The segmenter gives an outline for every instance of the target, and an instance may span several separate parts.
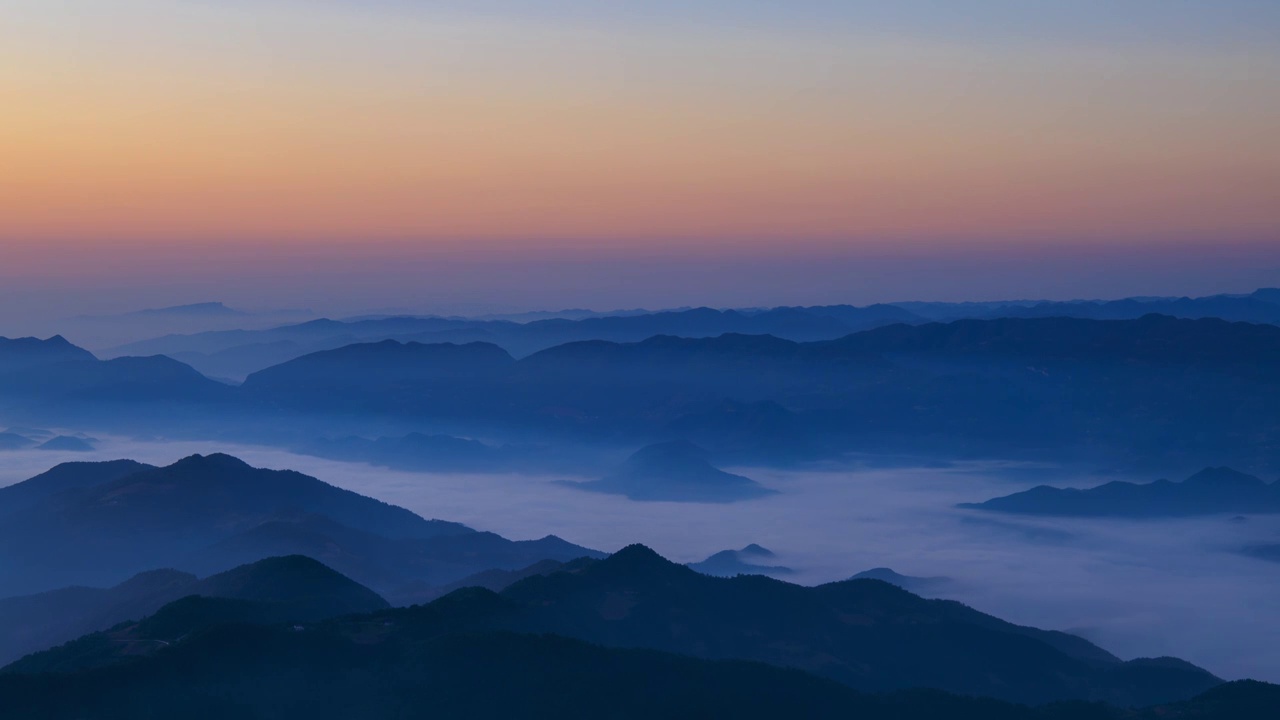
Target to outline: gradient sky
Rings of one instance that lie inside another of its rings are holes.
[[[0,277],[11,297],[54,297],[60,289],[107,304],[223,299],[241,304],[324,304],[345,290],[351,305],[609,306],[967,298],[1007,294],[1043,297],[1244,290],[1280,277],[1280,5],[1272,0],[989,0],[732,0],[619,2],[580,0],[0,0]]]

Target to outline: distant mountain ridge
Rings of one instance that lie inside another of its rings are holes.
[[[1130,518],[1192,516],[1218,514],[1280,514],[1280,482],[1267,483],[1259,478],[1224,467],[1204,469],[1179,483],[1162,480],[1144,484],[1116,481],[1088,489],[1059,488],[1044,486],[979,503],[961,504],[963,508],[1034,515],[1123,517]]]
[[[791,306],[737,309],[687,308],[652,311],[530,313],[507,317],[376,316],[317,321],[252,331],[232,330],[168,336],[136,342],[107,351],[108,356],[165,354],[190,364],[210,376],[242,379],[253,372],[311,353],[357,343],[396,340],[404,342],[492,342],[519,358],[564,343],[588,340],[637,342],[653,336],[712,337],[724,334],[766,334],[801,342],[828,340],[886,325],[1013,317],[1063,317],[1121,320],[1156,314],[1195,319],[1213,317],[1228,320],[1280,324],[1280,291],[1263,289],[1246,296],[1223,295],[1198,298],[1132,298],[1114,301],[1022,301],[979,303],[902,303],[866,305]]]
[[[675,439],[698,443],[721,465],[780,464],[840,458],[851,452],[1052,459],[1068,456],[1108,464],[1172,467],[1223,462],[1252,469],[1280,466],[1280,380],[1270,368],[1280,361],[1280,326],[1146,315],[1138,319],[1010,318],[885,326],[828,340],[803,343],[766,335],[729,334],[698,338],[657,335],[632,344],[595,340],[563,344],[517,359],[493,342],[431,344],[391,340],[356,344],[312,354],[254,373],[238,388],[209,380],[183,364],[162,357],[57,363],[0,373],[0,407],[13,422],[90,427],[89,422],[148,432],[198,429],[303,447],[321,434],[343,436],[374,421],[403,433],[430,428],[422,437],[485,437],[496,448],[510,443],[642,446]],[[511,462],[510,456],[474,447],[469,466],[482,472]]]

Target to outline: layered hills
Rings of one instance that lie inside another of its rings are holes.
[[[295,472],[256,469],[227,455],[196,456],[159,468],[126,461],[68,464],[0,491],[0,561],[7,571],[0,579],[0,596],[35,592],[73,585],[110,586],[147,569],[172,568],[205,575],[272,556],[298,554],[312,556],[394,600],[452,582],[485,569],[518,569],[544,559],[567,560],[595,553],[555,538],[516,542],[450,522],[424,519],[407,510],[347,491]]]
[[[638,665],[630,675],[619,658],[657,658],[654,652],[684,655],[681,667],[706,683],[702,662],[754,661],[777,669],[757,671],[764,692],[787,686],[783,671],[812,691],[788,698],[799,707],[819,697],[861,697],[845,691],[892,692],[918,687],[1037,704],[1056,701],[1105,701],[1122,707],[1183,702],[1222,683],[1207,672],[1173,659],[1121,661],[1076,636],[1011,625],[953,602],[925,600],[880,581],[858,579],[809,589],[757,576],[717,579],[669,562],[642,546],[632,546],[606,559],[575,564],[552,574],[530,576],[497,594],[477,588],[460,590],[427,605],[315,623],[241,603],[182,601],[145,620],[26,658],[0,679],[0,702],[37,707],[55,697],[75,698],[76,707],[126,707],[127,697],[202,698],[217,684],[231,682],[245,690],[224,698],[247,709],[273,707],[286,696],[271,688],[301,691],[290,678],[310,678],[311,686],[337,708],[350,710],[357,701],[380,707],[381,697],[365,693],[375,676],[395,707],[426,700],[401,683],[436,683],[434,647],[457,663],[477,662],[474,670],[445,676],[472,686],[481,667],[506,668],[504,657],[542,669],[501,675],[505,693],[524,693],[527,680],[545,672],[558,678],[556,689],[567,692],[564,653],[586,652],[609,670],[597,677],[605,686],[663,696],[670,679],[639,683],[648,673]],[[1001,717],[1017,708],[994,702],[972,717]],[[818,679],[798,680],[797,668],[833,682],[826,691]],[[965,706],[951,698],[933,712],[949,712]],[[141,655],[152,660],[94,669]],[[565,708],[584,708],[576,695]],[[298,702],[309,703],[312,696],[302,691]],[[64,675],[29,675],[50,670]],[[692,710],[687,700],[673,705]]]

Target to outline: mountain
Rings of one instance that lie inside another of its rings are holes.
[[[376,674],[411,672],[419,683],[433,676],[412,659],[420,649],[445,641],[458,658],[494,633],[517,632],[546,637],[548,633],[609,648],[672,652],[708,660],[748,660],[811,672],[861,691],[890,692],[917,686],[1038,704],[1061,700],[1103,700],[1126,706],[1184,701],[1221,683],[1203,670],[1172,659],[1122,662],[1077,637],[1011,625],[953,602],[926,600],[879,581],[857,580],[808,589],[753,575],[729,579],[708,577],[665,560],[645,548],[633,545],[602,561],[576,563],[572,569],[526,578],[498,594],[476,588],[461,590],[427,605],[295,628],[249,630],[242,625],[195,633],[192,628],[213,628],[196,608],[183,610],[181,622],[152,623],[151,635],[136,633],[120,640],[153,640],[144,651],[182,671],[167,676],[153,662],[149,683],[168,676],[174,691],[248,667],[263,677],[360,677],[359,667],[378,668]],[[0,681],[0,701],[9,699],[36,680],[12,676],[14,671],[74,667],[87,652],[75,644],[29,658]],[[545,651],[519,656],[533,668],[555,665],[557,653]],[[143,661],[119,666],[118,674],[149,666]],[[612,668],[600,677],[627,678]],[[326,671],[316,661],[337,662]],[[647,684],[649,694],[666,696]],[[167,624],[166,635],[153,627]],[[191,665],[197,657],[210,664]]]
[[[479,388],[514,364],[510,354],[498,347],[488,343],[450,344],[399,343],[392,340],[379,343],[352,345],[335,350],[311,354],[250,375],[241,389],[259,402],[276,403],[303,410],[324,409],[339,404],[350,406],[368,403],[372,409],[389,400],[401,411],[436,403],[465,409],[474,399]],[[401,388],[394,401],[378,392],[391,383]],[[315,389],[324,386],[324,396],[316,396]]]
[[[552,632],[608,646],[649,648],[711,658],[749,659],[810,671],[870,692],[925,687],[1031,703],[1081,699],[1140,705],[1184,699],[1221,682],[1208,673],[1178,660],[1122,662],[1079,637],[1012,625],[953,602],[923,599],[879,581],[859,580],[806,588],[758,576],[716,579],[669,562],[642,546],[633,546],[579,570],[526,579],[503,591],[500,627],[527,632]]]
[[[416,603],[439,596],[442,589],[485,570],[516,570],[544,560],[566,561],[582,557],[600,557],[598,553],[550,535],[539,540],[511,541],[492,533],[469,531],[416,539],[390,538],[378,533],[354,529],[322,516],[273,519],[224,539],[186,558],[185,566],[205,571],[235,565],[270,555],[299,554],[313,557],[375,590],[398,606]]]
[[[38,446],[37,449],[49,451],[72,452],[91,452],[96,449],[92,441],[82,438],[70,436],[57,436],[46,441]]]
[[[806,308],[787,307],[746,310],[719,310],[708,308],[689,308],[656,312],[572,313],[570,317],[464,318],[386,316],[317,321],[252,331],[228,331],[166,336],[133,343],[106,351],[108,356],[165,354],[188,363],[211,376],[240,379],[257,371],[308,354],[355,344],[376,343],[389,340],[427,344],[484,342],[495,344],[518,358],[565,343],[587,341],[638,342],[657,335],[698,338],[732,334],[771,335],[797,341],[834,339],[856,331],[898,322],[923,322],[922,318],[895,306],[879,305],[864,308],[842,305]]]
[[[1280,360],[1280,326],[1149,316],[1134,320],[1106,321],[1060,318],[976,320],[883,327],[828,341],[798,342],[762,335],[724,335],[712,338],[653,337],[637,343],[574,342],[512,361],[494,346],[464,351],[460,346],[366,345],[310,356],[254,375],[240,388],[243,402],[264,411],[322,411],[336,417],[368,416],[490,436],[534,437],[549,442],[645,444],[679,438],[703,444],[719,462],[781,464],[838,457],[848,452],[1087,459],[1098,463],[1163,467],[1224,460],[1248,467],[1280,467],[1280,378],[1266,369]],[[475,353],[477,361],[451,367],[443,358]]]
[[[227,455],[196,455],[160,469],[123,461],[109,464],[70,464],[0,491],[0,505],[8,514],[0,525],[0,563],[8,570],[0,579],[0,595],[34,592],[69,585],[109,585],[150,568],[169,567],[205,575],[272,556],[298,554],[312,556],[385,595],[395,596],[406,586],[441,586],[488,568],[516,569],[544,559],[568,560],[594,553],[552,537],[537,541],[514,542],[455,523],[424,519],[404,509],[347,491],[295,472],[256,469]]]
[[[37,443],[25,436],[10,432],[0,433],[0,451],[7,451],[23,449],[31,447]]]
[[[233,435],[297,446],[320,436],[349,436],[371,426],[393,428],[392,437],[420,431],[424,437],[485,438],[485,445],[640,447],[677,438],[706,447],[714,463],[784,465],[841,458],[850,453],[1071,460],[1161,473],[1172,467],[1227,463],[1256,472],[1280,468],[1280,378],[1268,369],[1280,359],[1280,326],[1146,315],[1138,319],[1010,318],[886,326],[830,340],[801,342],[765,335],[730,334],[699,338],[655,336],[633,344],[596,340],[563,344],[516,360],[497,344],[362,343],[310,354],[252,374],[239,389],[214,382],[176,361],[154,358],[56,364],[0,374],[0,403],[30,414],[68,416],[87,431],[92,424],[130,427],[143,414],[152,432]],[[288,331],[330,337],[342,323],[319,322]],[[384,319],[383,328],[422,326],[423,319]],[[439,319],[441,332],[455,321]]]
[[[937,718],[1100,720],[1114,716],[1080,707],[1050,716],[1035,710],[984,700],[920,692],[881,697],[861,695],[840,685],[804,673],[752,663],[708,661],[649,651],[602,648],[560,637],[494,633],[415,637],[416,627],[401,620],[389,627],[371,624],[356,637],[342,634],[350,625],[331,623],[298,631],[283,626],[208,624],[186,641],[159,640],[146,645],[162,649],[126,664],[53,674],[0,673],[0,702],[15,716],[53,720],[91,717],[139,719],[181,717],[213,719],[299,717],[322,720],[356,717],[381,720],[428,712],[434,716],[491,719],[528,717],[645,719],[723,717],[748,718],[861,718],[865,720],[921,720]],[[172,610],[237,619],[252,615],[253,609],[224,604],[216,609],[207,602]],[[153,628],[137,628],[142,637],[163,634]]]
[[[739,575],[759,575],[774,576],[791,574],[793,569],[783,566],[762,564],[776,557],[774,553],[756,544],[751,544],[739,550],[727,550],[716,553],[701,562],[688,564],[688,567],[700,573],[720,577],[731,577]]]
[[[128,313],[124,316],[216,317],[235,317],[248,315],[248,313],[230,308],[221,302],[206,302],[159,308],[145,309]]]
[[[311,558],[295,555],[284,557],[271,557],[206,578],[192,587],[195,595],[246,600],[262,603],[289,605],[289,616],[297,621],[310,622],[341,615],[367,613],[390,607],[388,603],[374,592]]]
[[[47,719],[196,717],[207,719],[302,717],[325,720],[355,717],[386,720],[426,711],[438,717],[463,717],[481,720],[523,717],[694,718],[859,718],[863,720],[1148,720],[1171,717],[1204,720],[1269,720],[1280,697],[1280,686],[1245,681],[1225,684],[1186,701],[1136,711],[1076,702],[1037,708],[921,690],[870,696],[799,671],[734,661],[710,661],[657,652],[598,647],[566,638],[493,632],[464,635],[423,634],[417,618],[342,620],[304,627],[215,624],[191,616],[251,617],[253,608],[212,607],[208,601],[177,609],[204,629],[168,647],[153,641],[151,652],[123,665],[44,675],[0,673],[0,703],[15,716]]]
[[[1207,515],[1224,513],[1239,514],[1280,513],[1280,483],[1267,483],[1256,477],[1227,468],[1206,468],[1178,484],[1163,479],[1145,485],[1118,481],[1087,489],[1061,488],[1044,486],[975,504],[962,504],[964,508],[1023,514],[1065,516],[1106,516],[1136,518]]]
[[[466,588],[482,588],[497,593],[521,580],[538,575],[548,575],[556,572],[576,570],[582,563],[590,562],[592,558],[582,558],[567,563],[551,560],[544,560],[524,568],[516,570],[505,570],[493,569],[480,572],[443,587],[432,589],[430,595],[424,595],[421,599],[425,601],[434,600],[455,591]]]
[[[0,338],[0,374],[8,373],[51,364],[70,362],[89,362],[97,359],[86,350],[73,345],[61,336],[55,336],[45,340],[33,338],[22,338],[16,339]]]
[[[598,481],[568,484],[582,489],[624,495],[633,500],[652,501],[702,502],[724,503],[767,496],[776,492],[759,485],[751,479],[719,470],[709,463],[706,450],[686,441],[671,441],[645,447],[633,454],[619,471]]]
[[[315,456],[354,462],[361,462],[403,470],[430,472],[492,472],[516,468],[519,453],[509,448],[495,447],[476,440],[436,434],[411,433],[402,437],[383,437],[372,440],[353,436],[329,440],[311,441],[298,448],[299,452]]]
[[[198,580],[194,575],[172,570],[159,570],[141,573],[111,588],[70,587],[32,595],[0,599],[0,666],[6,665],[30,653],[48,649],[86,634],[106,629],[122,621],[141,618],[154,612],[164,605],[185,595]]]
[[[949,578],[937,576],[931,577],[918,577],[903,575],[889,568],[880,567],[872,569],[855,574],[851,580],[879,580],[916,594],[928,595],[938,591],[953,581]]]
[[[9,413],[40,421],[51,420],[78,423],[89,419],[116,428],[137,409],[164,405],[163,412],[171,422],[175,412],[229,403],[234,399],[232,388],[207,378],[188,366],[166,357],[126,357],[102,361],[91,357],[44,363],[0,371],[0,406],[6,406]]]
[[[193,575],[172,570],[159,570],[142,573],[114,587],[105,589],[74,587],[28,596],[0,599],[0,667],[32,652],[43,650],[93,632],[106,630],[124,621],[144,618],[171,602],[187,596],[239,599],[266,604],[286,611],[291,619],[313,621],[341,615],[372,612],[388,607],[387,602],[370,591],[310,558],[296,556],[269,558],[200,580]]]
[[[0,488],[0,519],[26,513],[58,494],[92,487],[109,483],[153,467],[130,460],[121,460],[106,462],[86,463],[82,462],[61,464],[35,477],[7,487]]]
[[[998,312],[1005,317],[1069,317],[1106,320],[1136,319],[1152,313],[1188,319],[1215,318],[1235,322],[1280,324],[1280,304],[1270,299],[1266,290],[1247,296],[1232,296],[1224,295],[1196,298],[1127,299],[1107,302],[1045,302],[1026,307],[1004,309]]]

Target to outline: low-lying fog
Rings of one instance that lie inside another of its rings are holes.
[[[140,443],[106,439],[94,453],[27,451],[0,453],[0,487],[25,479],[64,461],[127,458],[164,465],[191,453],[228,452],[256,466],[303,471],[330,483],[409,508],[423,516],[453,520],[519,540],[554,534],[576,543],[606,551],[639,541],[680,562],[698,561],[717,551],[756,542],[778,553],[777,563],[797,570],[791,581],[810,584],[843,579],[866,569],[885,565],[907,575],[946,576],[955,580],[937,593],[1015,622],[1079,633],[1122,657],[1177,655],[1229,679],[1247,677],[1280,682],[1280,565],[1233,554],[1230,549],[1261,542],[1280,542],[1280,516],[1252,516],[1243,522],[1225,517],[1160,521],[1033,519],[954,509],[957,502],[979,501],[1041,483],[1036,475],[998,464],[819,472],[736,469],[782,494],[730,505],[633,502],[624,498],[574,490],[547,476],[433,474],[410,473],[307,457],[270,449],[197,443]],[[1096,478],[1079,478],[1074,485],[1096,485]]]

